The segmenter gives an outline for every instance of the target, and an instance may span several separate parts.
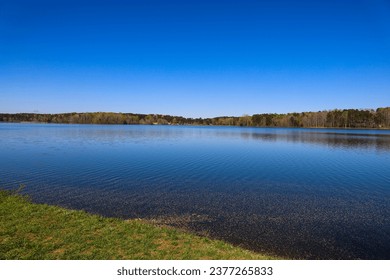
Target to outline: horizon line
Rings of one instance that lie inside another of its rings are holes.
[[[314,113],[334,111],[340,110],[341,111],[348,110],[371,111],[375,111],[381,108],[389,108],[390,104],[389,106],[378,107],[374,109],[375,108],[342,108],[326,109],[315,111],[295,111],[284,113],[271,112],[263,113],[246,114],[246,113],[242,114],[238,116],[230,115],[222,115],[211,117],[188,117],[180,115],[169,114],[155,113],[141,113],[125,112],[103,111],[88,111],[80,112],[74,111],[51,113],[43,113],[38,111],[28,112],[16,112],[10,113],[0,112],[0,114],[26,114],[47,115],[70,114],[77,114],[100,113],[107,113],[122,114],[145,115],[159,115],[164,116],[181,117],[189,119],[209,119],[225,117],[239,118],[244,116],[263,115],[269,114],[270,115],[274,114],[281,115],[285,115],[299,113],[297,114],[306,113]]]

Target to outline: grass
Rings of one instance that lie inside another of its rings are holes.
[[[257,254],[231,245],[224,242],[197,236],[173,228],[159,227],[152,225],[140,220],[124,220],[113,218],[107,218],[87,213],[83,211],[65,209],[60,207],[32,203],[27,197],[8,191],[0,190],[0,259],[77,259],[175,259],[274,259],[273,257]]]

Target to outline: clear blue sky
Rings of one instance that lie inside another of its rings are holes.
[[[372,108],[390,106],[390,0],[350,1],[337,0],[311,1],[248,0],[244,1],[189,0],[85,1],[39,1],[0,0],[0,112],[38,112],[42,113],[110,111],[115,112],[156,113],[194,117],[207,117],[275,112],[282,113],[341,108]]]

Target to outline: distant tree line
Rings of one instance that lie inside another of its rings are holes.
[[[390,107],[383,108],[360,110],[354,109],[334,110],[314,112],[291,113],[283,114],[264,114],[244,115],[240,117],[227,116],[212,118],[186,118],[179,116],[175,116],[156,114],[111,113],[103,112],[83,113],[43,114],[28,113],[8,114],[0,114],[0,121],[5,122],[29,122],[52,123],[87,124],[149,124],[172,125],[212,125],[235,126],[274,127],[290,127],[347,128],[390,128]]]

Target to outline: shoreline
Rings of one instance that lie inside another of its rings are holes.
[[[117,124],[95,123],[63,123],[43,122],[39,122],[17,121],[13,122],[5,121],[0,121],[0,124],[27,124],[58,125],[78,125],[82,126],[86,125],[99,126],[162,126],[185,127],[212,127],[243,128],[249,128],[272,129],[301,129],[316,130],[314,129],[323,130],[345,130],[349,131],[360,130],[375,131],[373,130],[384,131],[390,131],[390,128],[385,127],[381,128],[354,127],[304,127],[282,126],[249,126],[227,125],[200,124]]]
[[[127,220],[115,218],[109,218],[93,214],[80,210],[72,210],[56,206],[33,203],[25,196],[10,191],[0,190],[0,213],[5,221],[0,226],[1,247],[0,252],[0,259],[6,260],[17,259],[43,260],[52,259],[70,259],[74,260],[87,259],[153,259],[157,260],[172,259],[193,259],[206,260],[227,259],[264,260],[279,259],[278,257],[260,254],[217,240],[199,236],[182,230],[165,226],[155,226],[144,220],[138,219]]]
[[[356,128],[354,129],[367,128],[390,129],[390,107],[380,107],[375,109],[341,109],[325,110],[314,112],[310,111],[302,112],[272,113],[265,113],[249,115],[245,114],[237,116],[197,117],[187,117],[163,114],[147,114],[133,113],[111,112],[73,112],[48,114],[42,113],[0,113],[0,121],[7,122],[27,122],[50,123],[98,124],[122,124],[173,125],[212,125],[248,127],[286,127],[309,128]]]

